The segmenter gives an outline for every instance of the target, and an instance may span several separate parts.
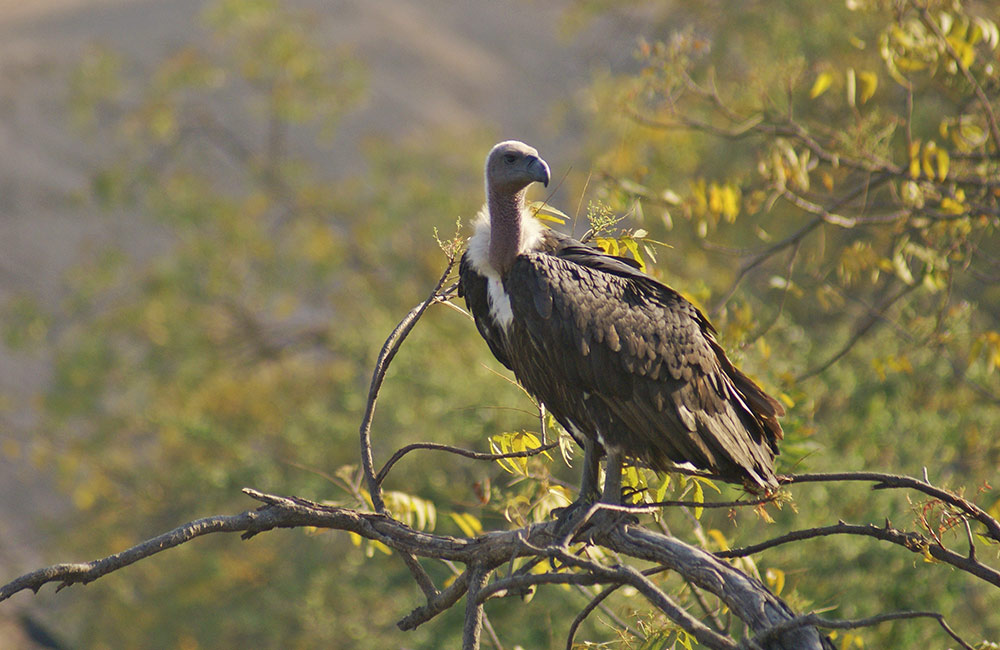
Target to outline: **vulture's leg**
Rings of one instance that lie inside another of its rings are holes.
[[[623,456],[620,450],[616,450],[609,448],[607,451],[607,457],[604,488],[600,502],[617,506],[622,504],[622,496],[621,479],[623,463]]]
[[[596,504],[590,505],[581,514],[587,518],[582,522],[575,512],[570,522],[574,528],[580,527],[586,536],[591,538],[609,533],[622,524],[634,523],[638,520],[631,514],[599,507],[603,505],[622,506],[622,469],[624,460],[622,451],[611,448],[606,448],[607,459],[603,493]],[[585,481],[590,480],[586,476],[586,471],[590,468],[585,468]]]
[[[599,475],[599,465],[601,453],[596,442],[592,439],[588,437],[584,439],[584,451],[583,470],[579,493],[576,503],[590,503],[596,500],[599,493],[598,483]]]
[[[603,452],[597,442],[589,437],[584,437],[583,442],[584,454],[581,483],[578,495],[572,503],[564,508],[559,508],[552,511],[559,523],[558,530],[567,531],[573,528],[578,514],[584,513],[600,497],[599,480],[600,458]]]

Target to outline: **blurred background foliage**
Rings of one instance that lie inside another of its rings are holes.
[[[576,235],[586,229],[586,212],[624,214],[628,236],[672,245],[644,249],[649,270],[708,310],[733,357],[790,407],[779,469],[785,472],[867,470],[911,474],[963,492],[997,514],[1000,453],[1000,263],[996,119],[1000,81],[996,28],[986,3],[850,0],[845,3],[638,3],[652,20],[629,74],[596,73],[589,95],[566,106],[567,123],[584,123],[562,191]],[[247,509],[242,486],[367,508],[357,475],[357,430],[375,356],[393,325],[430,290],[447,260],[433,237],[451,238],[458,217],[467,224],[482,201],[481,164],[497,133],[440,130],[401,142],[371,138],[348,174],[331,174],[313,148],[331,139],[341,117],[364,102],[366,66],[351,53],[322,48],[312,34],[312,18],[271,0],[220,0],[203,11],[206,44],[184,46],[138,76],[116,52],[94,48],[71,80],[73,116],[85,137],[114,142],[115,156],[95,175],[86,200],[148,216],[151,251],[142,257],[109,247],[66,276],[70,297],[52,314],[22,297],[4,306],[4,341],[20,350],[45,345],[58,351],[54,378],[38,405],[41,423],[29,454],[36,466],[51,468],[75,508],[70,522],[60,521],[59,560],[100,557],[199,516]],[[462,613],[452,612],[405,635],[393,624],[421,599],[402,562],[345,534],[294,531],[265,534],[245,543],[226,537],[201,540],[88,585],[59,626],[73,647],[458,647]],[[502,374],[469,321],[456,310],[434,306],[393,361],[372,430],[377,462],[405,443],[428,440],[484,450],[536,444],[541,433],[534,404]],[[743,563],[797,608],[846,618],[904,609],[938,610],[970,640],[1000,640],[999,594],[970,578],[869,540],[841,537],[782,547]],[[455,535],[514,525],[564,503],[578,472],[556,454],[504,466],[436,456],[406,457],[387,479],[390,507],[416,525]],[[762,512],[667,509],[659,522],[675,535],[712,549],[755,542],[790,530],[847,521],[932,530],[962,548],[965,531],[937,527],[935,505],[856,483],[794,486],[791,502]],[[587,594],[551,586],[527,603],[507,598],[486,609],[505,647],[558,647]],[[690,646],[623,589],[607,606],[632,627],[622,631],[606,612],[593,614],[577,638],[624,648]],[[930,624],[911,620],[838,636],[839,647],[947,647],[950,640]],[[629,478],[662,498],[738,498],[736,487],[639,473]],[[580,0],[566,15],[567,39],[592,17],[632,7]],[[681,602],[691,604],[690,588],[667,574],[658,578]],[[440,585],[451,568],[428,566]]]

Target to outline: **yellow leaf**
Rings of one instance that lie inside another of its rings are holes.
[[[853,67],[847,69],[846,76],[846,96],[848,105],[854,108],[856,105],[856,74]]]
[[[975,48],[963,39],[954,37],[948,37],[948,41],[953,47],[955,51],[959,56],[960,65],[964,69],[968,69],[975,59]]]
[[[919,178],[920,174],[920,160],[918,155],[920,150],[921,140],[914,140],[909,146],[909,159],[910,157],[909,172],[911,178]]]
[[[542,201],[537,201],[529,204],[528,208],[533,211],[534,216],[540,220],[553,222],[562,225],[569,221],[570,217],[556,208]]]
[[[738,215],[740,210],[741,194],[739,188],[727,183],[722,189],[722,206],[721,213],[728,223],[733,223]]]
[[[876,73],[868,71],[863,71],[858,74],[858,79],[861,84],[860,103],[864,104],[873,96],[877,89],[878,85],[878,77]]]
[[[695,481],[693,487],[693,500],[697,503],[704,503],[704,494],[700,482]],[[704,509],[701,507],[695,507],[693,510],[694,517],[700,521],[700,519]]]
[[[821,180],[825,189],[829,192],[833,192],[834,188],[834,179],[830,173],[825,170],[821,172]]]
[[[949,197],[946,197],[942,199],[940,206],[943,212],[955,215],[963,214],[966,210],[964,204]]]
[[[665,500],[666,491],[669,487],[671,481],[669,475],[662,475],[662,480],[656,492],[655,499],[656,502],[661,502]]]
[[[462,531],[466,537],[477,537],[483,530],[481,522],[474,516],[469,513],[454,513],[448,513],[451,518]]]
[[[933,179],[935,175],[932,164],[932,161],[936,155],[937,149],[937,144],[933,141],[928,141],[924,147],[921,162],[921,166],[924,176],[928,178]]]
[[[826,92],[832,83],[833,79],[833,74],[829,72],[823,72],[818,75],[810,91],[810,98],[814,99]]]
[[[711,212],[717,214],[721,213],[722,209],[722,201],[720,187],[714,182],[709,185],[708,196],[708,207]]]
[[[785,573],[780,569],[772,568],[768,568],[765,573],[765,578],[769,587],[770,587],[776,596],[780,596],[783,590],[785,583]]]
[[[937,177],[939,181],[944,181],[947,177],[950,164],[950,157],[946,150],[942,149],[938,149],[936,153],[937,173]]]
[[[614,238],[598,237],[595,240],[596,245],[609,255],[619,255],[619,246],[617,241]]]
[[[724,535],[720,530],[716,529],[709,529],[708,534],[718,546],[720,551],[726,551],[730,549],[730,547]]]

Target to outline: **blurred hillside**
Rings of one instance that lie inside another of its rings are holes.
[[[570,137],[553,135],[563,108],[590,80],[592,71],[629,65],[638,23],[619,18],[590,25],[584,32],[567,34],[561,19],[567,2],[544,2],[348,0],[292,2],[288,6],[314,12],[323,43],[349,49],[367,68],[368,81],[363,103],[346,117],[333,141],[310,148],[317,166],[333,175],[355,172],[365,138],[407,139],[437,128],[484,129],[497,136],[545,142],[547,156],[556,161],[575,146]],[[179,46],[198,43],[209,36],[200,25],[201,0],[152,1],[126,0],[41,0],[30,3],[0,2],[0,302],[27,292],[49,308],[60,303],[67,269],[111,242],[140,257],[156,250],[158,234],[148,221],[122,208],[109,214],[84,199],[94,171],[106,162],[109,151],[74,127],[69,108],[68,79],[86,51],[98,44],[120,53],[130,64],[127,74],[140,79],[154,63]],[[23,451],[35,425],[31,405],[51,375],[49,355],[43,350],[19,353],[0,345],[0,393],[6,397],[1,413],[6,452],[0,459],[0,574],[12,576],[53,558],[45,552],[57,531],[38,527],[38,512],[57,513],[65,506],[49,485],[50,477],[27,462]]]

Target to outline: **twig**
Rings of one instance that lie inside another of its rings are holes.
[[[936,36],[965,78],[973,88],[980,105],[986,114],[992,139],[996,149],[1000,150],[1000,129],[990,101],[982,87],[965,64],[960,56],[944,34],[925,6],[921,6],[911,2],[914,7],[919,11],[922,21]]]
[[[975,649],[953,631],[940,613],[924,611],[903,611],[886,613],[862,619],[846,620],[834,620],[826,619],[814,613],[800,616],[775,626],[770,630],[763,632],[741,644],[741,648],[750,647],[752,643],[761,644],[767,642],[773,636],[802,625],[809,625],[829,629],[853,629],[878,625],[887,621],[918,618],[931,618],[936,620],[946,633],[962,646],[966,650]]]
[[[451,584],[434,597],[429,599],[425,605],[417,608],[397,623],[397,627],[404,631],[409,631],[428,621],[452,607],[467,591],[468,572],[462,572]]]
[[[718,633],[690,615],[639,571],[630,566],[624,565],[610,567],[582,558],[571,553],[563,545],[553,545],[540,550],[547,555],[556,559],[567,565],[582,569],[587,572],[583,574],[545,574],[552,580],[576,581],[581,578],[592,580],[597,579],[628,584],[634,587],[648,599],[652,604],[691,634],[703,645],[714,650],[735,650],[736,644],[727,636]]]
[[[710,607],[706,601],[699,588],[688,580],[684,580],[690,589],[693,597],[709,620],[715,630],[722,634],[726,634],[727,627],[719,617],[717,612]]]
[[[415,443],[405,446],[396,451],[377,474],[375,478],[376,483],[381,485],[393,465],[410,452],[421,449],[442,451],[477,460],[486,460],[491,461],[512,458],[518,458],[531,457],[543,453],[556,447],[558,443],[552,443],[528,450],[517,452],[511,452],[499,454],[474,451],[440,443]]]
[[[882,318],[885,313],[894,304],[921,285],[915,281],[914,283],[906,285],[892,296],[886,299],[875,312],[869,314],[865,320],[857,327],[847,342],[836,352],[823,363],[801,374],[794,379],[796,383],[800,382],[818,375],[824,372],[849,353],[853,348]]]
[[[374,508],[379,513],[385,513],[385,505],[381,493],[380,482],[376,479],[370,433],[379,392],[389,365],[408,334],[427,308],[438,299],[440,290],[450,274],[456,259],[451,257],[444,272],[431,293],[421,304],[411,310],[400,322],[386,340],[380,352],[376,362],[369,391],[365,413],[362,418],[359,432],[361,452],[361,464]]]
[[[484,609],[482,616],[482,625],[484,630],[485,630],[494,646],[495,650],[504,650],[499,638],[488,616]]]
[[[779,482],[783,484],[836,481],[856,481],[875,482],[873,489],[913,489],[958,508],[985,526],[990,537],[1000,543],[1000,522],[978,506],[959,495],[921,480],[906,476],[874,472],[846,472],[844,473],[820,473],[791,475],[780,477]]]
[[[732,558],[749,556],[788,543],[841,534],[871,537],[898,545],[918,554],[931,557],[944,563],[949,564],[996,586],[1000,587],[1000,572],[964,555],[959,554],[942,546],[935,544],[919,533],[903,531],[894,528],[887,522],[885,527],[880,527],[873,524],[859,525],[840,522],[838,524],[794,531],[757,544],[716,552],[715,556],[721,558]]]
[[[610,622],[639,639],[645,640],[646,636],[641,630],[637,629],[619,616],[609,607],[602,602],[598,602],[597,607]],[[582,585],[581,585],[576,585],[578,592],[588,599],[588,606],[595,596]],[[648,575],[648,570],[643,572]]]

